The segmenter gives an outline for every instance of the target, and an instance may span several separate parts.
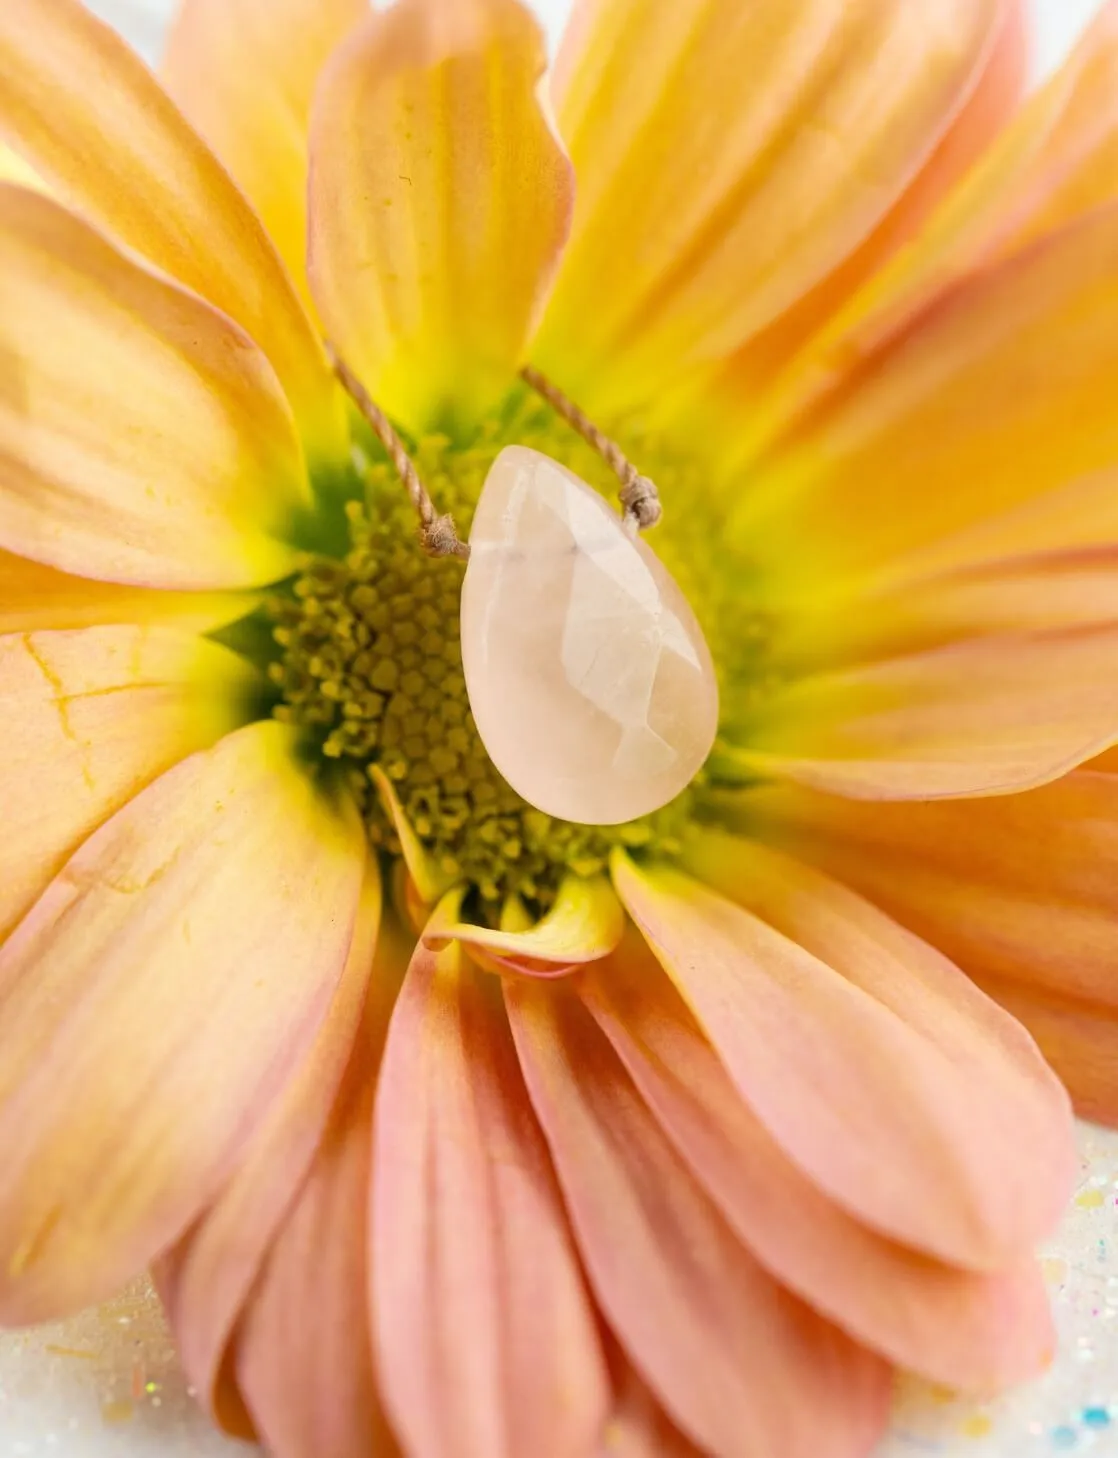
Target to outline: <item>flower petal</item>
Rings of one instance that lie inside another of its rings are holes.
[[[866,667],[810,676],[774,692],[758,710],[758,723],[742,733],[749,748],[724,755],[724,770],[766,778],[783,777],[850,798],[920,800],[1024,790],[1058,777],[1118,740],[1118,629],[1108,628],[1050,635],[1006,635],[974,640]]]
[[[249,332],[273,363],[300,421],[310,454],[343,459],[345,447],[339,398],[315,332],[261,223],[237,187],[138,58],[113,30],[93,17],[78,0],[6,0],[0,14],[0,135],[38,171],[66,202],[229,315]]]
[[[96,832],[78,851],[0,950],[0,1142],[5,1152],[5,1178],[0,1189],[0,1317],[15,1324],[44,1320],[105,1297],[178,1237],[232,1174],[267,1108],[309,1052],[334,996],[349,948],[365,860],[364,836],[355,814],[340,815],[325,804],[292,753],[293,739],[271,720],[251,725],[169,771]]]
[[[511,387],[567,231],[573,186],[570,167],[535,94],[546,58],[539,25],[517,0],[403,0],[385,13],[374,15],[330,62],[320,83],[312,123],[310,271],[314,294],[331,339],[380,404],[414,429],[469,422]]]
[[[615,1406],[605,1430],[602,1443],[595,1458],[702,1458],[700,1451],[674,1425],[652,1395],[646,1385],[623,1357],[616,1364],[623,1368],[616,1382]]]
[[[381,801],[385,813],[392,823],[401,847],[401,854],[414,890],[423,906],[428,907],[435,905],[454,884],[455,876],[445,871],[423,844],[407,817],[393,783],[377,764],[369,768],[369,775]]]
[[[807,664],[852,662],[895,656],[993,634],[1069,630],[1118,622],[1118,548],[1100,547],[1012,556],[911,580],[848,599],[811,604],[801,616],[786,615],[781,627],[780,650],[782,658]]]
[[[607,1416],[608,1382],[597,1333],[551,1168],[518,1071],[503,1012],[489,991],[497,985],[464,961],[458,942],[437,954],[421,943],[412,960],[389,1030],[377,1096],[374,1148],[373,1273],[374,1330],[385,1402],[407,1449],[431,1458],[514,1458],[544,1452],[557,1458],[582,1458]]]
[[[1118,471],[1118,421],[1110,389],[1118,366],[1118,207],[1115,201],[1013,256],[973,275],[938,297],[911,324],[882,340],[845,373],[838,388],[755,468],[758,486],[743,495],[732,529],[754,541],[763,567],[775,574],[788,598],[863,580],[899,582],[910,576],[962,566],[1014,550],[1012,534],[1001,544],[996,523],[1039,499],[1096,475]],[[1047,551],[1113,540],[1112,513],[1069,519],[1045,545]]]
[[[166,588],[229,588],[263,583],[293,570],[296,554],[272,534],[306,499],[306,478],[288,407],[266,359],[236,325],[201,300],[133,263],[87,225],[43,195],[0,185],[0,344],[6,363],[0,390],[0,540],[6,548],[69,572]]]
[[[794,1166],[742,1100],[712,1048],[646,948],[631,945],[592,971],[580,982],[580,992],[669,1138],[747,1247],[776,1279],[855,1337],[900,1366],[956,1388],[988,1392],[1039,1373],[1050,1361],[1055,1341],[1047,1299],[1037,1264],[1031,1260],[1004,1274],[978,1275],[942,1265],[877,1235],[843,1211]]]
[[[582,0],[557,64],[557,108],[580,182],[572,241],[535,356],[567,387],[602,410],[638,403],[679,370],[728,355],[773,323],[863,244],[917,174],[976,84],[1008,9],[997,0],[948,0],[931,9],[899,0],[857,0],[839,7],[827,0],[757,0],[745,7],[736,0]]]
[[[711,835],[696,847],[689,860],[732,901],[674,870],[639,870],[625,856],[616,856],[615,881],[624,902],[721,1057],[743,1098],[790,1158],[827,1194],[857,1218],[893,1239],[965,1268],[995,1272],[1026,1253],[1057,1223],[1073,1175],[1074,1149],[1066,1098],[1025,1033],[987,1001],[947,960],[844,887],[757,845]]]
[[[169,92],[248,195],[309,306],[306,269],[308,142],[309,114],[316,81],[331,52],[368,13],[368,0],[183,0],[168,39],[161,73]]]
[[[375,865],[366,879],[341,980],[310,1055],[301,1069],[295,1070],[232,1179],[197,1224],[159,1264],[158,1287],[175,1335],[177,1351],[191,1382],[210,1411],[229,1420],[219,1409],[222,1367],[233,1331],[279,1228],[285,1222],[313,1163],[320,1158],[320,1147],[358,1032],[368,989],[381,912],[381,882]],[[301,1343],[303,1360],[321,1345]],[[323,1321],[322,1330],[329,1336],[329,1324]],[[318,1297],[327,1295],[323,1282]]]
[[[808,1458],[818,1452],[818,1412],[826,1412],[830,1458],[862,1458],[885,1427],[889,1402],[889,1370],[773,1282],[742,1247],[672,1149],[591,1018],[572,995],[530,979],[508,979],[504,992],[528,1089],[550,1145],[584,1262],[603,1310],[634,1364],[680,1427],[702,1447],[731,1458]]]
[[[374,1082],[389,1015],[407,959],[396,930],[390,952],[380,946],[365,1020],[332,1118],[311,1167],[275,1241],[238,1332],[235,1367],[248,1406],[269,1452],[280,1458],[399,1458],[400,1452],[382,1411],[371,1339],[369,1300],[369,1221]]]
[[[0,633],[122,624],[166,624],[202,632],[229,623],[253,611],[258,599],[250,593],[160,592],[73,575],[0,549]]]
[[[1046,1057],[1066,1085],[1081,1117],[1118,1126],[1118,1014],[1113,1007],[1081,1002],[1068,997],[1041,994],[1030,988],[990,981],[986,989],[1031,1031]]]
[[[787,420],[814,397],[835,387],[849,369],[907,326],[937,295],[955,286],[967,273],[990,265],[1118,197],[1118,2],[1107,0],[1066,63],[1024,106],[959,189],[945,201],[918,239],[873,278],[801,354],[785,378],[769,382],[771,401],[753,412],[768,418],[761,430],[771,432],[777,419]]]
[[[958,802],[896,805],[852,803],[794,788],[768,790],[741,798],[741,811],[753,828],[848,882],[922,937],[943,950],[972,977],[1034,987],[1038,991],[1104,1005],[1118,1013],[1118,988],[1113,971],[1118,963],[1118,776],[1085,769],[1028,794]]]
[[[436,911],[423,937],[426,945],[437,950],[456,939],[475,955],[480,953],[500,970],[519,971],[527,975],[558,976],[608,955],[620,942],[625,926],[625,914],[607,877],[565,876],[561,883],[553,907],[527,931],[497,930],[460,921],[456,915],[447,921],[444,907]]]
[[[241,659],[217,645],[172,630],[122,625],[67,631],[23,633],[0,637],[0,695],[4,704],[0,737],[0,787],[4,832],[0,840],[0,943],[89,834],[156,777],[189,754],[216,741],[238,723],[256,676]]]

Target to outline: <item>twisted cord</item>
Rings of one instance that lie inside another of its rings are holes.
[[[624,521],[631,531],[642,531],[656,525],[662,517],[662,507],[655,484],[631,463],[616,443],[596,426],[586,414],[541,372],[529,365],[522,369],[521,376],[609,465],[621,482],[619,497],[623,510]]]
[[[419,535],[424,551],[432,557],[454,556],[464,559],[469,556],[469,545],[460,540],[452,515],[438,513],[400,437],[385,414],[331,344],[326,342],[326,352],[334,373],[384,448],[405,487],[419,517]]]

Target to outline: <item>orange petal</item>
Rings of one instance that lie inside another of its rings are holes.
[[[676,1423],[705,1450],[748,1458],[813,1458],[818,1452],[819,1412],[827,1413],[828,1452],[836,1458],[862,1458],[888,1421],[889,1370],[772,1281],[738,1241],[667,1141],[592,1019],[571,995],[529,979],[508,979],[505,996],[528,1089],[550,1145],[584,1263],[606,1316],[630,1357]]]
[[[236,1372],[261,1437],[276,1458],[401,1458],[381,1407],[371,1337],[369,1301],[369,1224],[374,1081],[392,1000],[407,960],[395,941],[390,957],[380,947],[366,1019],[327,1131],[269,1255],[236,1337]]]
[[[306,270],[308,135],[311,102],[317,78],[334,47],[368,14],[367,0],[183,0],[168,38],[162,72],[168,91],[247,194],[310,307]]]
[[[259,600],[251,593],[158,592],[69,574],[0,549],[0,633],[133,623],[166,624],[203,632],[234,621],[251,612]]]
[[[433,1458],[516,1458],[544,1452],[557,1458],[583,1458],[607,1415],[608,1382],[595,1325],[545,1147],[533,1118],[500,1006],[453,942],[438,954],[421,944],[415,953],[391,1022],[378,1089],[374,1145],[373,1280],[375,1333],[385,1402],[408,1450]]]
[[[90,837],[0,949],[0,1142],[5,1152],[5,1178],[0,1189],[0,1316],[12,1325],[44,1320],[105,1298],[177,1238],[234,1172],[267,1110],[309,1053],[341,979],[360,893],[366,848],[356,814],[339,815],[323,801],[293,754],[294,740],[271,720],[251,725],[169,771]]]
[[[159,1290],[173,1330],[179,1357],[203,1403],[230,1427],[229,1416],[220,1411],[222,1365],[235,1327],[278,1230],[286,1220],[313,1163],[321,1159],[320,1148],[344,1072],[353,1052],[368,988],[381,911],[380,873],[374,865],[366,880],[342,977],[305,1066],[294,1072],[232,1179],[200,1221],[161,1262],[158,1271]],[[302,1344],[302,1356],[321,1350],[320,1343]],[[294,1329],[284,1322],[283,1333]]]
[[[499,930],[460,921],[456,913],[449,919],[441,908],[434,914],[423,937],[426,945],[437,950],[452,940],[458,940],[474,954],[481,954],[498,969],[546,977],[561,976],[610,954],[620,942],[625,925],[625,914],[606,876],[588,878],[568,874],[561,883],[553,907],[537,922],[524,931]]]
[[[927,576],[848,599],[810,605],[801,615],[787,614],[781,627],[780,648],[781,658],[808,663],[835,663],[890,657],[991,634],[1069,630],[1118,622],[1118,548],[1100,548],[1012,556]]]
[[[1000,636],[966,642],[865,667],[808,677],[772,693],[759,710],[757,723],[741,732],[749,747],[722,755],[722,771],[766,778],[786,777],[812,787],[859,799],[927,799],[990,794],[1030,788],[1058,777],[1118,740],[1118,629],[1110,627],[1065,634]]]
[[[1114,1009],[1061,996],[1038,994],[1034,989],[990,981],[987,990],[1030,1030],[1046,1057],[1066,1085],[1081,1118],[1118,1126],[1118,1015]]]
[[[266,582],[293,570],[297,555],[273,534],[307,498],[305,473],[288,406],[267,360],[236,325],[201,300],[127,259],[94,230],[44,196],[0,185],[0,344],[7,362],[0,390],[0,539],[6,548],[71,573],[167,588],[229,588]]]
[[[0,943],[89,834],[151,781],[187,755],[214,742],[238,723],[255,682],[255,673],[230,651],[198,638],[165,629],[120,625],[68,631],[24,633],[0,637],[0,690],[5,708],[0,736],[0,786],[4,831],[0,841]]]
[[[0,135],[36,169],[66,202],[241,323],[270,358],[300,420],[310,455],[344,459],[343,424],[338,395],[314,329],[268,236],[248,202],[141,61],[111,29],[93,17],[78,0],[6,0],[0,14]]]
[[[642,871],[618,855],[614,876],[623,900],[720,1055],[741,1095],[793,1162],[847,1211],[888,1237],[968,1269],[995,1271],[1028,1252],[1058,1221],[1074,1170],[1074,1148],[1066,1099],[1029,1040],[938,953],[843,887],[754,844],[710,836],[690,856],[700,873],[736,898],[731,901],[675,870]]]
[[[764,330],[832,272],[869,237],[921,169],[979,79],[1008,7],[995,0],[946,0],[931,14],[902,0],[855,0],[851,3],[717,0],[582,0],[557,65],[557,107],[580,183],[572,241],[535,355],[570,389],[603,410],[640,402],[681,370],[728,355]]]
[[[414,429],[471,421],[511,387],[567,231],[572,195],[571,169],[536,97],[546,53],[538,24],[516,0],[403,0],[385,13],[376,15],[330,61],[319,88],[312,125],[310,270],[314,293],[331,339],[381,405]]]
[[[741,812],[762,836],[776,838],[854,886],[957,962],[971,976],[1034,987],[1039,992],[1101,1003],[1118,1013],[1118,805],[1118,776],[1085,769],[1028,794],[958,802],[894,805],[849,802],[793,788],[768,790],[741,798]]]
[[[856,362],[877,349],[886,337],[900,333],[938,294],[956,285],[967,273],[982,268],[1118,198],[1118,2],[1108,0],[1064,66],[1031,97],[959,189],[939,209],[917,240],[867,284],[801,355],[788,375],[771,386],[772,406],[760,408],[770,432],[776,419],[789,417],[815,396],[832,388]]]
[[[1018,549],[1011,530],[1003,543],[997,524],[1045,496],[1118,468],[1118,413],[1113,409],[1112,382],[1118,369],[1118,201],[955,286],[898,333],[887,336],[842,377],[842,386],[756,469],[759,486],[744,495],[733,530],[747,535],[789,599],[860,579],[899,581],[916,574],[953,568]],[[1112,511],[1072,514],[1043,545],[1048,550],[1112,541]]]
[[[1004,1274],[985,1276],[953,1269],[881,1237],[843,1211],[795,1167],[741,1099],[716,1054],[644,946],[630,946],[582,980],[580,992],[665,1132],[748,1248],[775,1278],[855,1337],[897,1364],[957,1388],[987,1392],[1038,1374],[1050,1361],[1055,1341],[1042,1279],[1032,1259]]]

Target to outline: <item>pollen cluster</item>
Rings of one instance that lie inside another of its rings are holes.
[[[494,913],[507,896],[517,895],[538,909],[547,908],[566,869],[588,876],[603,869],[615,844],[673,855],[694,810],[694,788],[651,817],[618,827],[586,827],[558,821],[530,807],[506,784],[488,758],[470,714],[460,655],[459,610],[463,564],[455,559],[430,559],[419,546],[413,509],[388,461],[373,458],[364,473],[363,497],[346,503],[348,549],[340,556],[317,556],[269,607],[278,654],[268,670],[279,693],[276,717],[307,729],[323,758],[344,775],[361,809],[373,845],[394,856],[400,845],[369,773],[376,765],[392,782],[410,825],[442,871],[472,886]],[[511,439],[551,455],[608,492],[611,479],[596,456],[550,413],[521,404],[515,420],[492,421],[466,449],[437,436],[421,440],[413,449],[414,462],[440,510],[451,512],[464,536],[491,462]],[[687,591],[685,559],[668,563]],[[680,497],[660,478],[661,496]]]

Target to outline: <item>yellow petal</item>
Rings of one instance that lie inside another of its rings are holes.
[[[47,190],[42,178],[28,162],[18,153],[0,141],[0,182],[11,183],[41,191]]]
[[[524,931],[499,930],[460,921],[457,907],[447,917],[445,904],[434,914],[423,936],[425,944],[437,950],[453,940],[463,942],[475,955],[480,953],[486,965],[495,965],[500,970],[523,970],[535,975],[553,976],[607,956],[619,945],[625,926],[625,914],[606,876],[586,879],[570,874],[561,882],[554,905],[535,925]]]
[[[768,402],[751,401],[750,449],[847,375],[851,368],[911,322],[935,298],[970,273],[1005,258],[1038,239],[1084,217],[1099,206],[1118,200],[1118,5],[1109,0],[1063,67],[1026,103],[962,186],[941,205],[920,237],[865,286],[803,352],[792,370],[770,388]]]
[[[0,11],[0,135],[71,205],[240,322],[267,353],[297,413],[310,454],[340,458],[345,452],[339,398],[313,327],[266,232],[243,195],[139,59],[114,32],[93,17],[78,0],[6,0]]]
[[[68,574],[0,549],[0,633],[96,626],[110,624],[170,624],[203,632],[234,621],[252,611],[259,598],[249,593],[160,592]]]
[[[296,759],[292,738],[275,720],[251,725],[169,771],[103,826],[72,858],[0,951],[0,1140],[6,1156],[0,1196],[0,1312],[7,1323],[28,1323],[102,1299],[181,1235],[230,1177],[290,1075],[310,1053],[343,973],[359,904],[366,856],[363,832],[355,813],[337,814],[325,803]]]
[[[228,588],[264,583],[292,570],[296,554],[272,534],[306,500],[306,476],[288,405],[267,360],[242,330],[202,300],[130,261],[97,232],[46,197],[20,188],[0,185],[0,345],[6,361],[0,387],[0,542],[7,549],[73,573],[170,588]]]
[[[312,126],[310,270],[314,294],[330,337],[382,406],[415,429],[467,422],[505,393],[512,382],[568,228],[572,189],[571,170],[535,94],[546,55],[538,24],[516,0],[403,0],[370,20],[329,63],[319,88]]]
[[[368,14],[367,0],[183,0],[168,40],[161,73],[169,92],[244,190],[272,237],[308,307],[310,302],[306,278],[308,131],[311,102],[316,81],[332,49]]]
[[[408,820],[392,782],[379,766],[373,765],[369,772],[382,803],[384,811],[391,821],[400,844],[401,854],[414,890],[425,907],[433,905],[453,886],[457,877],[443,870],[425,848]]]
[[[950,290],[897,337],[888,339],[845,378],[842,388],[766,461],[754,489],[744,496],[736,523],[791,596],[831,592],[838,584],[909,578],[1023,550],[1020,513],[1034,510],[1045,497],[1070,492],[1046,511],[1049,534],[1035,541],[1044,551],[1113,541],[1112,493],[1090,480],[1118,469],[1118,414],[1112,386],[1118,369],[1118,202],[1095,211],[1007,261],[993,265]]]
[[[903,0],[808,0],[790,5],[787,0],[583,0],[557,64],[557,113],[580,180],[573,237],[535,355],[565,384],[603,409],[639,402],[680,369],[725,356],[769,326],[864,243],[927,160],[975,84],[1005,14],[1000,0],[947,0],[930,8]]]
[[[0,838],[0,942],[86,836],[148,783],[186,755],[215,741],[238,722],[254,676],[245,663],[227,650],[187,634],[122,625],[70,631],[23,633],[0,637],[0,694],[4,707],[0,741],[0,801],[3,805],[3,834]]]

